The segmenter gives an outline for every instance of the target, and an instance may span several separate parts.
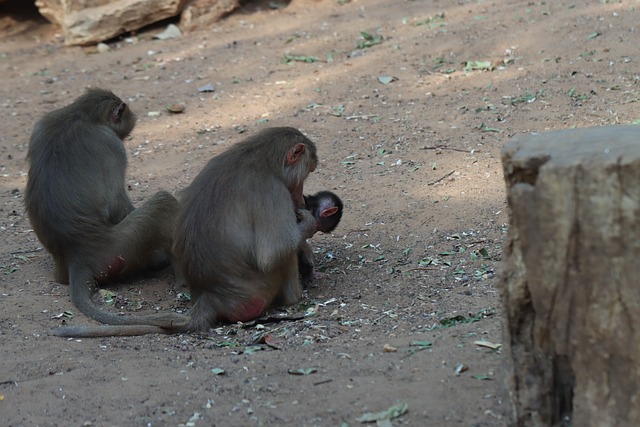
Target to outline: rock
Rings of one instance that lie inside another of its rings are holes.
[[[182,36],[182,32],[180,30],[177,26],[173,24],[169,24],[165,30],[160,33],[153,36],[156,39],[163,40],[180,38]]]
[[[224,16],[231,12],[240,6],[240,0],[192,0],[185,8],[181,16],[180,23],[181,28],[188,31],[206,28],[213,23],[217,22]]]
[[[98,53],[104,53],[110,51],[110,48],[108,44],[102,43],[98,43],[96,47]]]
[[[36,5],[43,16],[52,22],[60,25],[64,34],[66,45],[83,45],[100,42],[126,32],[136,30],[153,23],[180,14],[188,0],[121,0],[117,1],[101,0],[36,0]]]

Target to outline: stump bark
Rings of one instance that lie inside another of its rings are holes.
[[[569,130],[519,136],[508,142],[503,148],[502,157],[510,215],[510,235],[505,252],[506,262],[500,283],[506,320],[505,335],[507,357],[512,363],[509,385],[513,413],[512,426],[640,426],[640,126],[612,126],[598,128]]]

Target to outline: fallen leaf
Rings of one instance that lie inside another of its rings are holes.
[[[221,375],[225,374],[225,370],[221,368],[212,368],[211,371],[214,375]]]
[[[302,368],[298,368],[300,369],[290,369],[289,368],[288,373],[292,375],[308,375],[317,372],[317,368],[306,368],[308,369]]]
[[[400,403],[395,405],[384,411],[379,412],[375,413],[366,413],[355,420],[362,423],[383,421],[388,420],[399,417],[404,414],[408,411],[408,404],[404,403]]]
[[[398,80],[398,78],[391,76],[379,76],[378,79],[379,82],[385,85],[386,85],[394,81]]]
[[[491,349],[494,350],[500,349],[502,346],[502,344],[492,343],[488,341],[481,340],[479,341],[474,341],[474,344],[481,347],[486,347]]]
[[[260,345],[253,345],[255,346],[251,346],[244,348],[245,349],[241,351],[237,354],[250,355],[251,355],[257,352],[258,351],[264,350],[264,348]]]
[[[104,302],[105,305],[111,306],[115,305],[117,298],[117,293],[106,289],[101,289],[98,291],[100,296]]]
[[[588,40],[593,39],[602,35],[602,33],[598,31],[596,31],[591,33],[585,38]]]
[[[311,56],[301,55],[290,55],[286,54],[283,60],[284,63],[298,62],[309,63],[319,62],[319,58]]]
[[[213,92],[215,89],[213,85],[214,84],[209,83],[208,84],[198,87],[198,91],[201,92]]]
[[[191,301],[190,293],[187,291],[181,291],[176,294],[175,300],[181,302],[187,302]]]
[[[478,70],[491,71],[494,69],[493,65],[491,61],[466,61],[464,68],[464,71],[467,72]]]
[[[52,317],[53,319],[68,318],[73,318],[73,312],[69,311],[65,311],[61,313],[53,316]]]
[[[273,349],[279,349],[279,343],[278,339],[273,336],[269,334],[262,336],[259,341],[260,343],[264,344]]]
[[[483,381],[489,381],[494,379],[492,377],[488,375],[477,374],[472,376],[475,379]]]
[[[432,347],[433,346],[433,342],[429,341],[412,341],[411,344],[411,346],[416,346],[420,347],[420,351],[421,350]]]
[[[361,31],[360,34],[363,39],[357,42],[357,48],[360,49],[368,48],[381,43],[382,41],[382,36],[379,34],[371,34],[367,32]]]
[[[185,109],[185,106],[182,104],[173,104],[171,105],[165,106],[166,110],[171,113],[176,114],[183,113]]]
[[[336,298],[332,298],[322,303],[318,303],[318,306],[324,307],[329,304],[336,302],[337,300]]]
[[[478,127],[478,129],[484,132],[490,132],[503,133],[504,131],[504,130],[487,126],[485,123],[481,123]]]
[[[397,348],[389,345],[390,344],[384,344],[383,349],[384,352],[396,352],[397,350]]]
[[[456,376],[459,376],[460,374],[461,373],[468,370],[469,369],[468,365],[464,364],[465,363],[461,363],[456,366],[455,371],[454,371]]]

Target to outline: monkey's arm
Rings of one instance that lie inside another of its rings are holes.
[[[311,212],[305,209],[299,209],[296,211],[297,225],[299,230],[301,234],[303,243],[307,239],[312,237],[318,231],[316,219]]]
[[[274,266],[278,265],[285,259],[296,253],[300,244],[309,234],[309,230],[313,226],[315,233],[315,220],[310,212],[300,209],[302,220],[298,223],[297,214],[290,203],[278,203],[278,201],[291,200],[288,190],[282,186],[282,194],[268,198],[264,198],[260,213],[254,215],[254,246],[255,260],[259,269],[264,272],[270,271]]]

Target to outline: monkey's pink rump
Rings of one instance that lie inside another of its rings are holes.
[[[227,317],[230,322],[244,322],[252,320],[260,316],[265,311],[266,307],[266,302],[263,298],[257,297],[253,297],[249,300],[241,303],[236,306],[235,312]]]

